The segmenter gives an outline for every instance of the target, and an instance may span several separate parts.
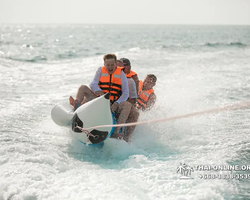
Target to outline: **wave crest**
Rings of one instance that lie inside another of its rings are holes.
[[[247,45],[240,42],[236,42],[222,43],[219,42],[211,43],[208,42],[207,44],[206,42],[204,46],[213,47],[217,47],[230,46],[243,47],[247,46]]]

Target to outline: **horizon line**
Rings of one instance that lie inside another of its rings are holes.
[[[214,24],[210,23],[206,24],[200,24],[196,23],[192,24],[193,23],[188,24],[184,24],[178,23],[174,24],[170,23],[154,23],[156,24],[148,23],[119,23],[121,24],[115,23],[73,23],[75,22],[67,23],[61,22],[53,23],[47,22],[49,23],[43,22],[32,23],[28,22],[7,22],[9,23],[4,22],[0,22],[0,25],[20,25],[20,24],[24,25],[28,24],[26,25],[172,25],[176,26],[180,25],[184,26],[185,25],[190,26],[188,25],[206,26],[206,25],[211,26],[250,26],[250,24]]]

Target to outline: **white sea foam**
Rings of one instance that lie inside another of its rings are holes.
[[[248,182],[243,180],[206,180],[199,178],[199,171],[192,171],[190,180],[181,180],[177,170],[181,162],[191,166],[204,165],[226,165],[230,164],[249,165],[249,110],[240,110],[200,116],[168,122],[149,124],[136,127],[131,143],[112,139],[106,142],[103,147],[98,148],[85,146],[71,136],[68,127],[57,127],[50,118],[50,111],[55,104],[67,100],[70,94],[74,96],[79,85],[89,83],[92,79],[97,68],[103,64],[102,56],[106,52],[113,51],[108,47],[100,47],[96,44],[89,43],[85,41],[84,48],[89,48],[91,52],[104,52],[100,55],[82,56],[37,63],[15,61],[4,57],[0,58],[0,90],[0,128],[0,199],[146,199],[249,199]],[[155,73],[158,79],[155,92],[158,98],[153,110],[140,114],[140,121],[184,114],[225,105],[249,99],[249,49],[238,45],[211,47],[199,45],[210,41],[200,42],[205,35],[194,29],[198,39],[196,47],[184,48],[179,48],[168,46],[161,48],[157,41],[152,39],[143,45],[137,37],[138,32],[131,33],[126,40],[119,39],[116,43],[114,50],[120,57],[128,57],[132,64],[132,69],[137,72],[141,80],[149,73]],[[74,34],[67,30],[64,34],[74,43],[81,42],[79,26]],[[190,37],[190,41],[185,42],[184,37],[186,33],[184,28],[179,36],[181,45],[192,44]],[[49,41],[53,58],[56,54],[52,49],[55,33],[51,33]],[[167,39],[163,40],[164,34],[160,31],[159,36],[165,44],[172,43]],[[68,51],[66,42],[58,35],[63,47]],[[222,34],[218,30],[218,38],[225,43]],[[22,33],[15,32],[17,38],[26,31],[22,28]],[[102,37],[97,34],[101,44],[105,44]],[[34,27],[29,27],[30,34],[34,34]],[[40,29],[44,34],[48,34],[47,29]],[[139,30],[145,32],[147,28],[143,27]],[[141,39],[145,40],[147,35],[142,35]],[[39,45],[32,45],[35,50]],[[5,35],[5,41],[10,36]],[[98,29],[94,26],[91,30]],[[102,32],[103,27],[99,27]]]

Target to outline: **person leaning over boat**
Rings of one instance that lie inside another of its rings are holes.
[[[153,74],[148,74],[144,80],[145,81],[140,81],[139,84],[138,99],[137,97],[136,107],[141,110],[148,110],[152,108],[156,101],[156,95],[155,95],[153,87],[155,86],[157,79],[157,77]]]
[[[98,69],[92,82],[91,83],[89,88],[85,85],[80,86],[76,96],[76,100],[73,99],[73,97],[70,97],[70,104],[74,106],[75,110],[79,104],[82,104],[108,92],[110,93],[111,107],[111,112],[115,112],[118,117],[117,122],[118,124],[125,123],[137,122],[139,115],[138,111],[136,112],[130,108],[134,107],[127,101],[129,94],[127,78],[121,68],[118,68],[116,64],[117,60],[115,54],[108,54],[104,56],[104,66],[99,68]],[[127,131],[126,135],[118,134],[121,127],[116,127],[112,136],[113,137],[119,138],[123,137],[125,141],[129,141],[136,126],[127,127]]]

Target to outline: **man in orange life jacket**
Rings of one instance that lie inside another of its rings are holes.
[[[126,101],[128,101],[134,106],[135,106],[137,97],[137,92],[136,85],[134,79],[129,76],[129,75],[125,73],[126,76],[128,81],[129,93],[129,99]],[[117,65],[118,67],[122,67],[124,72],[126,71],[127,73],[127,68],[128,70],[127,65],[125,68],[124,66],[124,62],[123,64],[122,60],[117,60]],[[130,63],[128,59],[127,59],[129,63]],[[138,82],[139,84],[139,79]],[[138,80],[138,77],[137,78]]]
[[[134,80],[136,87],[137,93],[138,91],[139,83],[139,79],[137,73],[135,73],[135,72],[131,70],[131,64],[129,60],[130,59],[124,58],[122,58],[118,60],[118,62],[122,62],[124,68],[124,72],[127,78],[132,78]]]
[[[138,99],[137,97],[136,107],[139,109],[144,110],[148,110],[152,108],[152,107],[155,103],[156,99],[156,95],[155,95],[153,87],[155,86],[157,79],[157,77],[153,74],[148,74],[145,79],[144,81],[140,81],[139,84]]]
[[[73,99],[73,97],[70,97],[70,104],[74,105],[75,110],[76,108],[76,103],[80,103],[82,104],[108,92],[112,95],[110,97],[111,103],[111,112],[116,112],[117,115],[119,115],[117,121],[118,124],[125,123],[137,122],[139,116],[138,112],[131,111],[132,104],[125,100],[127,100],[129,96],[128,85],[127,79],[124,73],[121,68],[118,68],[116,63],[118,58],[113,54],[108,54],[104,56],[104,66],[99,68],[96,72],[94,79],[91,83],[89,88],[85,85],[80,86],[76,96],[76,100]],[[136,126],[131,126],[127,128],[127,133],[125,136],[122,134],[118,134],[120,127],[116,127],[112,136],[112,137],[119,138],[123,137],[125,141],[129,141]]]

